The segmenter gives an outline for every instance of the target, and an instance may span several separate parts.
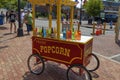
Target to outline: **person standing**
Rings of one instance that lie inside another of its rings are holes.
[[[69,11],[67,11],[66,15],[66,19],[68,22],[69,18]]]
[[[27,28],[27,32],[29,36],[31,34],[28,32],[32,31],[32,24],[33,20],[32,19],[32,15],[29,9],[28,11],[24,18],[24,23],[25,21]]]
[[[110,28],[111,30],[113,26],[113,22],[111,21],[109,22],[110,26]]]
[[[4,24],[4,20],[5,16],[2,10],[1,13],[3,23],[2,21],[3,25]]]
[[[9,11],[7,11],[6,14],[6,23],[10,22],[9,21]]]
[[[80,17],[80,10],[78,10],[77,13],[77,18],[79,21]]]
[[[9,17],[10,21],[10,33],[12,33],[12,28],[14,24],[14,33],[16,33],[16,22],[15,24],[16,20],[16,15],[14,11],[12,10],[10,13]]]
[[[24,18],[25,14],[23,10],[21,10],[21,27],[23,27],[24,22]]]

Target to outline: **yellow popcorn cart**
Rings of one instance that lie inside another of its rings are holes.
[[[32,5],[33,23],[33,27],[32,46],[32,53],[29,57],[27,62],[28,66],[28,70],[29,69],[31,73],[38,75],[42,73],[44,71],[45,67],[45,62],[49,61],[53,61],[61,64],[65,64],[68,68],[66,71],[66,74],[67,80],[92,80],[92,78],[90,72],[97,70],[99,67],[99,60],[96,55],[92,53],[92,49],[93,37],[80,35],[79,28],[78,28],[77,32],[74,32],[73,27],[73,18],[74,8],[76,5],[78,3],[70,0],[29,0],[29,1]],[[45,30],[43,26],[42,29],[38,30],[39,29],[35,27],[35,6],[38,5],[49,6],[49,30]],[[67,30],[64,31],[66,31],[66,35],[63,30],[63,35],[60,31],[61,19],[61,8],[63,5],[71,7],[70,8],[70,27],[69,34],[67,34]],[[57,16],[56,22],[57,24],[56,30],[52,28],[52,16],[51,11],[52,13],[52,8],[54,5],[56,6]]]

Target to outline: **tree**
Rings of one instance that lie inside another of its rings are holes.
[[[18,9],[18,0],[0,0],[0,8],[3,8],[16,10]],[[24,8],[25,4],[26,6],[26,1],[25,0],[21,0],[21,8]]]
[[[3,8],[5,3],[8,1],[4,0],[0,0],[0,8]]]
[[[106,0],[109,1],[116,1],[114,0]]]
[[[116,2],[120,1],[120,0],[105,0],[108,1],[116,1]]]
[[[94,16],[92,17],[99,16],[100,13],[103,8],[103,5],[102,0],[89,0],[85,3],[84,7],[86,12],[89,16]]]
[[[113,0],[116,2],[120,2],[120,0]]]
[[[113,0],[116,2],[120,2],[120,0]]]

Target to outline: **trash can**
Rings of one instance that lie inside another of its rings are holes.
[[[88,24],[92,24],[92,19],[88,19]]]
[[[4,16],[0,15],[0,25],[3,25],[3,22]]]

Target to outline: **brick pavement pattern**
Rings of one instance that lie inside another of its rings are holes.
[[[120,44],[115,43],[115,40],[114,35],[116,34],[111,35],[111,34],[107,35],[94,36],[93,47],[93,51],[105,56],[109,57],[113,57],[112,56],[120,54]],[[118,37],[120,38],[120,36]],[[119,41],[119,43],[120,43],[120,42]],[[120,39],[119,39],[119,40],[120,40]]]
[[[27,59],[32,52],[32,50],[31,52],[32,46],[31,35],[20,37],[16,37],[16,33],[10,34],[9,33],[9,25],[7,24],[3,25],[5,26],[0,26],[0,80],[66,80],[66,67],[63,65],[58,65],[57,63],[49,61],[50,62],[46,63],[45,71],[40,75],[34,75],[30,73],[29,72],[27,66]],[[95,75],[93,75],[94,80],[119,80],[120,78],[120,64],[114,62],[109,59],[106,58],[99,55],[96,55],[99,57],[100,61],[100,68],[94,73],[90,73]],[[108,40],[106,40],[105,36],[94,36],[93,51],[101,54],[107,56],[110,54],[109,56],[111,56],[115,53],[115,54],[119,53],[119,48],[118,46],[113,43],[115,42],[108,42],[112,39]],[[109,37],[111,36],[107,36],[107,39],[111,38]],[[111,47],[111,50],[108,49],[108,47]],[[95,76],[96,75],[99,77],[95,78]],[[26,33],[25,31],[24,33]],[[103,45],[104,43],[104,47]],[[115,46],[112,46],[113,45]],[[104,49],[105,48],[107,49]],[[114,50],[115,48],[115,51]]]

